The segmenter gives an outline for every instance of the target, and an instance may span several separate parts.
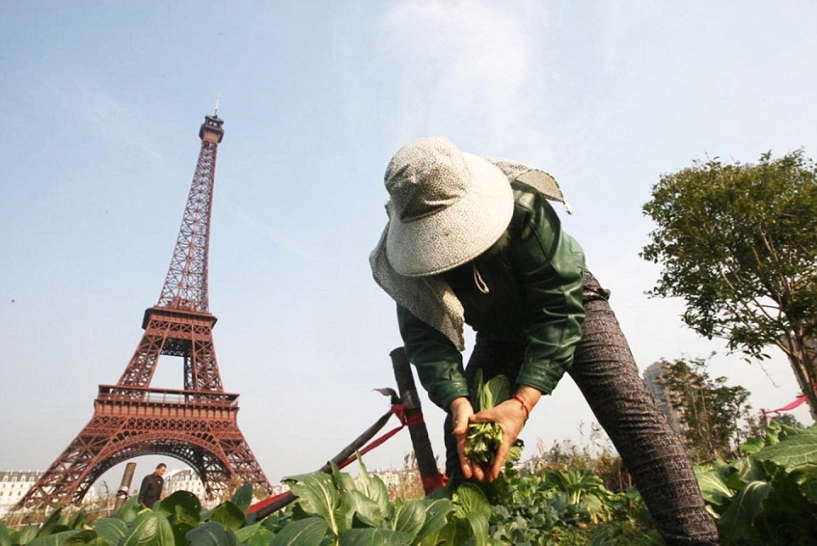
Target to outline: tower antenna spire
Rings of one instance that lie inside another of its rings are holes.
[[[216,100],[215,107],[214,115],[217,116],[219,106],[220,102],[221,91],[219,89]]]

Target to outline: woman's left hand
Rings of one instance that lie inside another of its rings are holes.
[[[500,475],[509,452],[516,441],[527,420],[530,411],[536,403],[541,395],[539,391],[530,387],[523,386],[516,394],[525,402],[521,402],[514,398],[508,400],[493,408],[476,413],[471,417],[470,422],[475,423],[484,423],[493,422],[498,424],[502,431],[502,442],[495,455],[494,462],[484,477],[484,481],[492,482]]]

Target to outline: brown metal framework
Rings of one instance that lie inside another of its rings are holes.
[[[215,355],[212,332],[217,319],[208,310],[208,257],[210,224],[217,149],[223,137],[222,119],[207,115],[199,133],[201,149],[170,266],[157,305],[145,311],[142,326],[144,334],[128,365],[116,385],[100,385],[92,419],[20,501],[15,508],[38,508],[81,501],[94,482],[113,466],[134,457],[153,454],[166,455],[183,461],[196,471],[211,496],[220,494],[233,478],[271,490],[270,485],[238,427],[238,395],[224,392]],[[149,388],[160,356],[181,357],[184,363],[184,386],[182,390]]]

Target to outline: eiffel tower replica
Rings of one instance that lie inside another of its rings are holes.
[[[115,465],[132,458],[145,455],[166,455],[183,461],[198,473],[210,498],[220,495],[232,480],[254,484],[271,491],[270,485],[237,424],[238,395],[224,392],[217,364],[212,332],[217,319],[208,309],[208,259],[211,213],[217,149],[224,135],[223,120],[217,117],[217,108],[213,116],[206,116],[200,129],[201,149],[171,262],[158,303],[145,311],[142,326],[144,334],[117,385],[100,385],[91,420],[18,503],[14,509],[33,508],[79,503],[96,480]],[[184,390],[149,387],[161,355],[183,358]]]

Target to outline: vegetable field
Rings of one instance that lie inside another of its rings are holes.
[[[612,492],[588,469],[576,468],[521,474],[510,468],[491,487],[465,484],[453,492],[442,490],[427,498],[390,499],[386,486],[360,462],[357,477],[343,472],[306,474],[286,480],[299,499],[285,510],[258,521],[246,514],[252,500],[251,486],[242,486],[229,501],[204,511],[195,495],[180,490],[148,509],[140,507],[132,497],[112,516],[89,521],[84,511],[55,510],[43,524],[12,528],[0,524],[0,546],[26,545],[35,546],[87,545],[104,546],[169,545],[219,546],[338,545],[430,545],[662,544],[636,491]],[[775,425],[743,446],[744,457],[730,462],[719,461],[695,468],[709,511],[717,519],[722,543],[738,545],[812,544],[817,532],[817,426],[805,429]]]

